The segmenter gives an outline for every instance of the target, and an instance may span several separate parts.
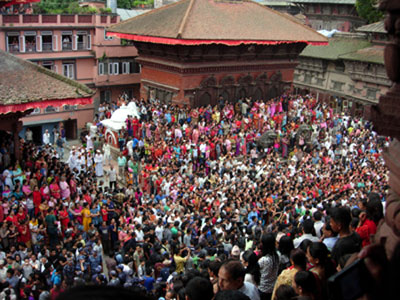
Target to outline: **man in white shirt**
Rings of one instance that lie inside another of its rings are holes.
[[[319,238],[313,235],[312,236],[312,232],[314,227],[312,220],[306,219],[303,223],[303,235],[295,239],[294,238],[293,244],[294,242],[294,247],[297,248],[300,246],[301,242],[307,239],[311,241],[312,242],[318,242],[319,240]]]
[[[316,235],[319,238],[321,238],[321,230],[324,224],[322,220],[322,214],[321,212],[317,210],[313,215],[314,221],[315,219],[314,227]]]
[[[43,135],[43,144],[45,145],[50,144],[50,134],[48,130],[46,129],[44,134]]]

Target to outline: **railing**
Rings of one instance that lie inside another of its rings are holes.
[[[17,25],[28,24],[33,24],[37,25],[46,24],[58,24],[62,25],[67,24],[91,24],[95,25],[95,23],[105,24],[110,23],[115,24],[118,20],[118,16],[114,14],[88,15],[21,15],[0,15],[0,25],[4,24],[5,25],[9,26],[13,24]]]
[[[3,23],[19,23],[19,15],[3,15]]]
[[[23,15],[23,23],[39,23],[39,15]]]
[[[61,23],[74,23],[75,21],[75,15],[61,15]]]
[[[72,42],[62,42],[62,49],[63,51],[68,50],[72,50]]]
[[[52,51],[53,47],[52,43],[42,43],[42,51]]]
[[[25,52],[36,52],[36,44],[26,44],[25,47]]]
[[[87,43],[85,42],[78,42],[77,47],[78,50],[82,50],[85,49],[85,51],[88,47],[87,48]]]
[[[57,23],[58,19],[57,21],[57,15],[42,15],[42,23]]]
[[[14,53],[18,53],[19,51],[19,45],[9,44],[8,47],[9,52]]]
[[[78,23],[92,23],[93,15],[78,15]]]

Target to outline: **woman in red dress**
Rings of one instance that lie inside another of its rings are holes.
[[[55,180],[56,179],[52,179],[50,186],[51,195],[56,199],[59,200],[61,197],[60,191],[61,191],[59,186]]]

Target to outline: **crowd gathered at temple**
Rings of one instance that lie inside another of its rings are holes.
[[[63,291],[81,285],[124,287],[141,293],[147,299],[249,299],[253,300],[330,299],[333,292],[328,280],[367,250],[384,215],[384,206],[388,190],[388,172],[381,153],[391,140],[375,133],[370,122],[333,109],[310,95],[303,96],[286,94],[267,101],[245,98],[229,103],[220,96],[215,105],[195,108],[162,103],[156,99],[142,100],[120,98],[119,103],[101,104],[95,119],[96,133],[88,132],[82,144],[66,148],[65,134],[58,132],[43,134],[43,144],[34,144],[29,133],[21,143],[21,158],[17,159],[13,152],[13,140],[6,135],[1,136],[0,159],[1,204],[0,209],[0,299],[56,299]],[[117,133],[119,150],[104,140],[105,128],[100,121],[110,118],[114,111],[131,101],[135,102],[139,116],[127,116],[124,128]],[[371,294],[387,292],[383,284],[374,282],[365,291]],[[391,264],[379,255],[379,264],[389,277]]]

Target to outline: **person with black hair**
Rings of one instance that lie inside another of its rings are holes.
[[[296,297],[296,293],[291,285],[281,285],[276,289],[275,296],[272,300],[291,300],[295,298]]]
[[[249,282],[253,284],[257,287],[259,286],[261,274],[260,271],[260,267],[258,263],[258,259],[256,254],[252,250],[248,250],[241,254],[241,261],[244,266],[245,266],[246,270],[245,281]]]
[[[295,248],[298,248],[302,241],[306,240],[307,239],[313,242],[315,242],[319,241],[318,237],[313,235],[314,228],[314,224],[312,220],[308,219],[305,219],[302,225],[302,232],[303,234],[299,237],[295,239],[294,239],[293,243]]]
[[[279,264],[279,269],[278,274],[279,274],[284,270],[291,265],[290,260],[290,254],[291,252],[294,248],[293,241],[291,237],[286,235],[283,235],[279,240],[278,244]]]
[[[313,217],[315,222],[314,223],[314,227],[316,235],[319,238],[321,238],[322,234],[322,228],[324,224],[324,222],[322,220],[322,215],[321,211],[318,210],[314,212]]]
[[[307,266],[307,260],[305,252],[298,248],[293,250],[292,249],[290,256],[291,267],[284,270],[282,272],[278,277],[274,287],[273,293],[271,299],[275,299],[276,292],[278,288],[282,285],[287,285],[291,286],[295,276],[297,272],[306,270]]]
[[[246,272],[243,266],[240,261],[234,260],[229,260],[220,267],[218,275],[219,285],[220,290],[238,290],[242,292],[246,295],[253,300],[260,300],[260,296],[256,286],[249,282],[245,282],[244,280]]]
[[[338,238],[337,235],[337,233],[333,231],[331,226],[330,223],[330,218],[328,218],[322,229],[322,234],[321,238],[322,242],[326,245],[329,251],[331,251],[335,244]]]
[[[215,261],[210,262],[208,266],[208,271],[211,282],[213,286],[213,290],[215,294],[218,292],[218,273],[222,263],[219,261],[213,260]]]
[[[275,236],[271,233],[267,233],[269,234],[264,234],[261,238],[261,244],[262,256],[258,262],[260,266],[261,278],[259,287],[261,300],[267,300],[271,299],[272,294],[275,283],[278,275],[279,265],[279,257],[276,250],[275,245]]]
[[[327,291],[327,279],[336,273],[336,269],[334,264],[330,256],[329,250],[327,249],[326,245],[320,242],[315,242],[310,245],[307,250],[307,259],[314,267],[309,270],[317,275],[318,279],[319,289],[321,293],[325,298],[328,296]]]
[[[186,300],[209,300],[213,299],[214,296],[213,287],[210,281],[211,280],[206,279],[202,277],[194,277],[186,284],[185,289]]]
[[[331,215],[330,224],[333,230],[339,234],[339,238],[335,244],[332,250],[332,257],[337,264],[343,255],[355,253],[361,251],[361,239],[359,235],[355,232],[351,232],[350,227],[351,220],[351,216],[350,212],[347,208],[341,207],[332,210]]]
[[[293,285],[292,286],[296,293],[300,296],[304,296],[308,297],[312,300],[318,300],[319,296],[317,290],[317,284],[316,279],[312,272],[308,271],[298,271],[294,277]]]
[[[360,236],[362,240],[362,247],[368,246],[371,242],[371,236],[375,235],[379,221],[383,218],[383,208],[382,203],[378,194],[374,193],[369,193],[368,200],[365,205],[365,211],[362,211],[359,216],[359,221],[357,225],[355,230]]]

